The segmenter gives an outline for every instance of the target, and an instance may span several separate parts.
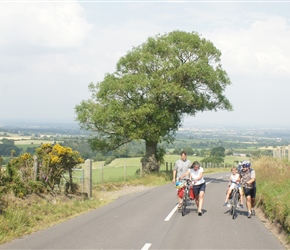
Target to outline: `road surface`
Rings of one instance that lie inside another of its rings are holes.
[[[177,203],[176,190],[173,184],[169,184],[133,194],[120,197],[114,202],[65,222],[0,246],[0,249],[140,249],[145,250],[150,249],[286,249],[256,216],[248,220],[246,209],[239,209],[237,218],[233,220],[223,205],[230,173],[215,173],[204,175],[207,184],[202,217],[198,216],[194,202],[190,202],[186,216],[182,216],[180,212],[176,211]]]

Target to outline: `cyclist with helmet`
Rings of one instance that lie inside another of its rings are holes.
[[[180,159],[175,162],[173,173],[173,178],[172,182],[174,183],[177,181],[179,181],[181,176],[185,173],[187,173],[188,170],[191,165],[191,163],[187,158],[187,154],[185,151],[181,151],[180,155]],[[181,189],[178,188],[177,192],[178,204],[178,209],[181,209],[182,203],[182,199],[179,195],[179,193]],[[179,183],[175,184],[177,185],[181,184]]]
[[[246,199],[246,204],[248,211],[248,218],[251,218],[252,215],[255,215],[254,206],[255,206],[256,186],[255,180],[256,176],[255,174],[255,170],[250,168],[251,167],[251,163],[248,161],[244,161],[242,164],[242,170],[240,173],[240,180],[244,190],[244,192]]]

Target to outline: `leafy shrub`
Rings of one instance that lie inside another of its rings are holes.
[[[5,171],[0,170],[0,186],[1,194],[12,192],[15,197],[22,198],[28,194],[35,193],[47,193],[49,192],[54,193],[54,189],[55,185],[59,185],[64,173],[69,172],[69,179],[67,180],[65,192],[75,193],[77,189],[77,185],[73,183],[72,176],[72,169],[78,164],[84,162],[77,151],[74,151],[70,148],[63,147],[58,144],[53,145],[49,144],[43,144],[36,152],[38,159],[38,173],[34,172],[34,168],[35,162],[32,156],[28,153],[23,154],[10,160],[6,166]]]

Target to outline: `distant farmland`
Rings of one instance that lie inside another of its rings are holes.
[[[25,145],[29,146],[30,145],[40,145],[45,143],[49,143],[51,144],[55,142],[57,143],[61,143],[64,141],[59,141],[49,140],[46,138],[41,138],[41,137],[38,139],[30,139],[33,137],[29,136],[21,136],[16,134],[12,134],[8,133],[4,135],[3,133],[0,133],[0,140],[4,139],[13,140],[16,146],[17,145],[21,145],[21,146]]]

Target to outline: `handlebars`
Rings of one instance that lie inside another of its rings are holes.
[[[179,180],[187,184],[188,185],[192,184],[191,183],[191,180],[187,178],[182,178],[184,179]]]

